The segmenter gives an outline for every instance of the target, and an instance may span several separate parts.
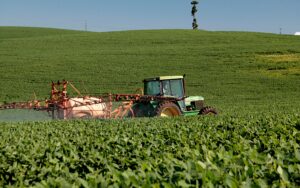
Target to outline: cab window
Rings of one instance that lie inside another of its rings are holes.
[[[170,80],[170,84],[172,93],[172,97],[173,96],[180,98],[183,97],[184,93],[183,88],[183,84],[181,79],[177,79],[179,80]]]
[[[160,82],[158,81],[147,81],[149,82],[145,82],[144,90],[146,95],[159,95],[160,93]]]

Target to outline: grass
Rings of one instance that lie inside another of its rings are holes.
[[[188,95],[204,95],[207,104],[216,107],[221,114],[216,117],[183,117],[171,119],[148,118],[102,121],[98,120],[84,121],[53,121],[33,122],[29,120],[48,119],[39,113],[20,111],[0,111],[0,120],[6,121],[10,119],[18,121],[24,117],[31,122],[15,123],[0,123],[0,185],[54,187],[88,186],[92,187],[113,185],[126,187],[137,186],[203,186],[223,185],[231,187],[258,187],[271,186],[292,187],[299,184],[299,154],[300,68],[300,38],[296,36],[241,32],[217,32],[182,30],[132,31],[98,33],[39,28],[0,27],[0,101],[20,101],[32,99],[35,94],[41,99],[49,96],[50,82],[64,79],[72,81],[81,91],[89,93],[131,93],[142,86],[142,79],[155,76],[188,74],[186,78]]]
[[[0,27],[0,50],[1,79],[0,101],[28,100],[32,98],[34,92],[41,98],[47,97],[49,92],[49,83],[53,80],[60,80],[64,79],[73,81],[80,90],[95,93],[111,92],[118,93],[131,93],[142,86],[142,78],[164,75],[178,75],[187,74],[187,89],[189,95],[203,95],[209,104],[216,106],[224,111],[255,106],[259,109],[276,103],[285,108],[300,106],[299,98],[300,94],[300,78],[299,72],[300,66],[299,56],[300,52],[300,39],[295,36],[240,32],[217,32],[182,30],[131,31],[98,33],[36,28]]]

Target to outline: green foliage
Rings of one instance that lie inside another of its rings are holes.
[[[191,2],[192,5],[196,5],[200,2],[194,0],[194,1]]]
[[[194,30],[198,29],[197,19],[195,17],[193,20],[192,26]]]
[[[115,121],[57,121],[13,123],[0,123],[0,186],[14,186],[19,187],[33,185],[40,187],[106,187],[111,186],[120,187],[213,187],[219,185],[231,187],[295,187],[300,184],[299,112],[300,108],[300,38],[293,36],[239,32],[214,32],[179,30],[135,31],[99,33],[33,28],[0,27],[0,101],[32,100],[34,91],[40,99],[48,96],[50,87],[49,82],[64,79],[72,81],[80,91],[90,93],[131,93],[142,86],[141,79],[155,76],[187,74],[186,80],[188,95],[201,95],[205,97],[206,103],[217,108],[221,115],[216,117],[190,117],[170,119],[131,119]],[[19,113],[12,116],[16,119],[26,116],[45,118],[35,113]],[[0,111],[8,120],[12,115],[7,112]]]
[[[71,186],[94,187],[100,186],[143,187],[153,186],[179,187],[214,187],[218,185],[225,185],[229,187],[260,187],[272,185],[276,187],[282,186],[292,187],[300,184],[300,116],[284,114],[262,114],[255,117],[248,115],[244,116],[192,117],[168,119],[132,119],[113,121],[58,121],[27,123],[0,123],[0,130],[0,186],[8,185],[23,186],[35,185],[39,187]]]
[[[46,29],[7,27],[0,27],[0,75],[0,101],[20,101],[33,99],[33,91],[41,100],[49,96],[50,88],[49,82],[64,79],[74,81],[74,85],[82,92],[93,93],[132,93],[142,86],[142,80],[148,77],[168,75],[179,75],[186,74],[187,95],[202,95],[209,104],[224,112],[235,110],[261,111],[277,109],[283,110],[300,109],[300,46],[300,38],[293,36],[239,32],[216,32],[181,30],[135,31],[99,33]]]

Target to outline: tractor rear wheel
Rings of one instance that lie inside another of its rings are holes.
[[[169,117],[180,116],[182,113],[179,108],[175,103],[171,102],[164,102],[160,104],[157,107],[156,112],[156,116],[163,117]]]
[[[208,106],[209,107],[205,107],[200,110],[199,115],[217,115],[218,114],[216,109],[213,108]]]
[[[150,117],[154,116],[153,111],[154,113],[154,109],[153,106],[149,103],[137,103],[133,105],[132,109],[133,110],[128,112],[128,117]]]

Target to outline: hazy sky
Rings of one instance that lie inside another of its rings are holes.
[[[25,26],[48,27],[84,30],[86,21],[88,30],[93,31],[103,31],[153,29],[190,29],[192,21],[190,0],[0,0],[0,26]],[[282,27],[282,33],[288,34],[292,34],[300,30],[300,0],[200,0],[197,17],[200,29],[209,30],[244,31],[253,31],[279,33]]]

